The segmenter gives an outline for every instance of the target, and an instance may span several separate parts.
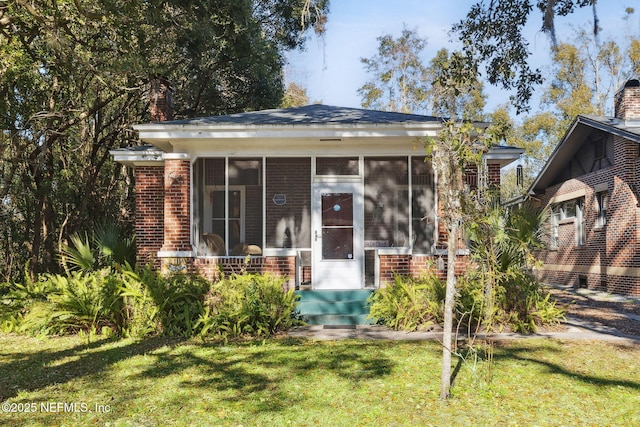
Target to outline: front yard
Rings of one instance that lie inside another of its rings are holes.
[[[0,425],[111,425],[115,426],[190,425],[269,426],[456,425],[640,425],[640,347],[590,341],[563,342],[546,339],[532,339],[495,343],[492,363],[469,354],[467,363],[460,370],[453,390],[454,398],[444,403],[438,400],[441,350],[437,342],[311,341],[287,338],[226,344],[156,338],[141,340],[96,341],[88,345],[78,337],[38,339],[0,333]]]

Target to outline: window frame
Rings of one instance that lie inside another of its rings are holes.
[[[597,228],[601,228],[607,225],[607,214],[609,199],[608,191],[598,191],[595,196],[597,211],[596,222],[595,224]]]
[[[551,225],[550,248],[554,250],[558,250],[560,245],[559,238],[559,226],[565,224],[573,223],[575,227],[575,247],[581,247],[586,245],[586,227],[585,200],[584,196],[564,201],[551,205]]]

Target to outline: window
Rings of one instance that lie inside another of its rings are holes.
[[[608,193],[605,191],[596,193],[597,212],[596,227],[602,227],[606,225],[606,217],[608,205]]]
[[[578,199],[575,204],[576,220],[576,242],[578,246],[584,246],[586,243],[585,219],[584,210],[584,199]]]
[[[558,221],[570,220],[576,217],[576,207],[578,199],[568,201],[564,202],[553,205],[552,210],[554,215],[557,216]]]
[[[211,209],[211,232],[222,237],[224,241],[228,241],[231,248],[239,243],[244,241],[245,235],[243,216],[245,200],[244,193],[244,187],[229,187],[229,206],[227,212],[227,216],[225,219],[225,190],[208,189],[209,197],[212,203],[206,205],[205,210]],[[228,234],[226,227],[226,220],[228,220]],[[205,225],[205,230],[209,229]]]
[[[556,212],[553,212],[551,218],[551,223],[550,248],[553,249],[558,249],[559,245],[559,230],[560,214]]]
[[[575,245],[582,246],[586,244],[586,234],[584,208],[584,198],[579,198],[552,205],[551,227],[550,246],[553,249],[557,249],[560,244],[560,225],[575,223]]]

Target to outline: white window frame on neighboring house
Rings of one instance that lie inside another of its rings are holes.
[[[607,212],[609,201],[608,191],[600,191],[596,193],[597,214],[596,221],[596,227],[601,228],[605,226],[607,222]]]
[[[581,197],[564,201],[552,205],[551,228],[550,245],[551,249],[559,249],[559,225],[570,223],[575,223],[575,244],[580,247],[586,245],[586,229],[584,207],[584,197]]]
[[[575,218],[576,230],[576,242],[577,246],[586,246],[586,229],[584,208],[585,204],[584,201],[584,197],[576,200],[575,208],[576,214]]]
[[[551,222],[550,248],[556,251],[559,247],[559,231],[560,213],[553,210],[552,209]]]

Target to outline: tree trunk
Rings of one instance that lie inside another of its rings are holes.
[[[442,368],[441,386],[440,399],[446,399],[450,397],[451,375],[451,361],[453,334],[453,308],[455,299],[456,275],[455,277],[456,255],[456,243],[458,231],[458,222],[454,219],[449,227],[449,232],[447,240],[448,244],[447,275],[444,311]]]

